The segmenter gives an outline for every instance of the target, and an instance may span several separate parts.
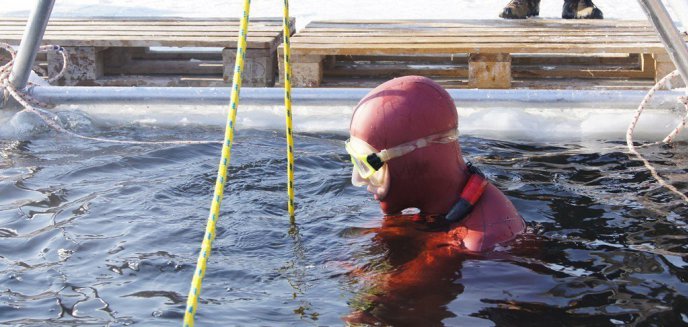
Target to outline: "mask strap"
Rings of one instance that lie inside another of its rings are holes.
[[[458,138],[456,129],[452,129],[444,133],[432,135],[396,146],[383,150],[377,154],[381,161],[385,162],[397,157],[405,155],[417,149],[423,148],[433,144],[446,144],[457,140]]]

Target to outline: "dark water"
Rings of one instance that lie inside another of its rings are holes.
[[[492,180],[509,196],[529,224],[529,232],[515,242],[488,253],[458,255],[445,275],[429,288],[406,290],[403,296],[386,303],[363,303],[384,286],[380,277],[403,268],[406,247],[376,236],[375,229],[383,219],[376,204],[364,190],[349,185],[350,165],[343,147],[344,135],[296,135],[297,228],[290,228],[286,212],[284,136],[281,131],[238,131],[217,235],[204,284],[197,320],[198,326],[265,325],[324,326],[345,324],[342,318],[368,307],[371,321],[383,325],[553,326],[688,325],[688,206],[653,182],[648,172],[615,142],[558,143],[508,142],[461,136],[465,155],[482,167]],[[204,229],[219,160],[219,145],[125,146],[78,140],[46,131],[35,135],[33,141],[0,140],[0,325],[26,326],[67,325],[104,325],[179,326]],[[688,143],[679,143],[672,147],[654,146],[642,149],[663,175],[684,192],[688,191]],[[132,126],[85,131],[99,136],[146,139],[221,139],[222,130],[148,128]]]

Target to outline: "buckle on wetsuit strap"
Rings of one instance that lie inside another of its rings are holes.
[[[461,193],[459,201],[455,203],[445,217],[445,221],[452,223],[462,221],[472,210],[475,204],[481,197],[488,183],[488,181],[483,173],[476,167],[470,163],[468,163],[469,178]]]

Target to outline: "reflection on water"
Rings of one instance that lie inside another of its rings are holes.
[[[345,320],[373,324],[438,326],[443,325],[688,325],[688,206],[652,182],[649,173],[616,142],[543,143],[498,141],[462,136],[463,151],[510,197],[529,225],[529,232],[515,242],[483,254],[453,253],[402,217],[383,218],[375,203],[364,190],[349,185],[350,165],[342,145],[344,136],[323,134],[296,135],[296,170],[297,226],[289,227],[286,203],[286,166],[282,131],[241,131],[237,135],[222,213],[197,316],[199,325],[343,325]],[[219,153],[218,145],[130,146],[88,142],[42,131],[31,141],[0,140],[0,324],[33,326],[56,325],[179,325],[182,315],[210,203]],[[652,146],[641,149],[663,176],[684,192],[688,191],[688,143],[671,146]],[[189,128],[172,129],[131,126],[107,129],[93,128],[92,132],[104,137],[147,139],[214,139],[222,136],[222,130]]]

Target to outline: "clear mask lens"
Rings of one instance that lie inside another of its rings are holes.
[[[366,161],[367,156],[372,153],[376,153],[377,150],[364,141],[356,138],[351,138],[346,145],[346,149],[350,156],[355,169],[356,169],[363,179],[368,178],[372,176],[376,172]]]
[[[370,185],[378,187],[386,186],[387,166],[385,165],[375,172],[368,178],[363,178],[359,171],[355,166],[352,172],[352,176],[351,181],[353,186],[360,187]]]
[[[456,129],[452,129],[447,131],[422,138],[379,151],[364,141],[358,138],[352,137],[346,143],[346,149],[350,156],[354,167],[354,173],[352,173],[352,185],[359,186],[371,185],[377,187],[386,186],[387,164],[383,164],[381,168],[376,171],[367,161],[367,157],[371,154],[375,154],[382,162],[386,162],[394,158],[402,156],[421,148],[429,146],[433,144],[444,144],[454,142],[458,139],[458,133]]]

